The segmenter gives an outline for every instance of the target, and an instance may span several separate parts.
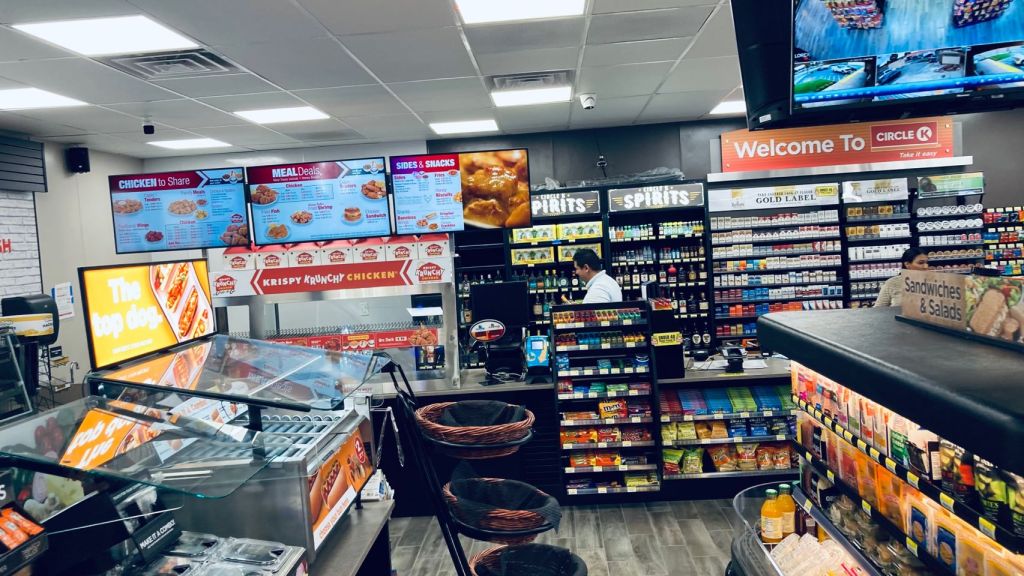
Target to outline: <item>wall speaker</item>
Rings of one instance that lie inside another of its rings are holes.
[[[65,150],[66,168],[68,172],[75,173],[86,173],[90,172],[90,168],[89,149],[84,147],[72,147]]]

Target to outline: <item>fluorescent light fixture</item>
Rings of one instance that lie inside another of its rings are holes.
[[[517,0],[506,2],[491,0],[454,0],[465,24],[475,24],[580,16],[585,12],[585,0]]]
[[[711,116],[712,115],[744,114],[746,111],[745,101],[741,100],[735,101],[725,101],[721,102],[710,111]]]
[[[245,119],[258,124],[268,124],[293,122],[328,119],[328,115],[312,107],[306,106],[299,107],[290,107],[236,111],[234,114]]]
[[[0,90],[0,110],[18,110],[80,106],[88,105],[84,102],[36,88],[22,88],[20,89],[12,89]]]
[[[436,134],[441,135],[465,133],[492,132],[498,131],[498,127],[495,120],[490,119],[488,120],[458,121],[450,122],[438,122],[429,124],[430,127]]]
[[[144,15],[43,22],[13,25],[14,28],[41,39],[81,54],[89,56],[159,52],[199,47],[196,43],[173,30],[145,16]]]
[[[491,92],[492,99],[496,107],[506,107],[567,102],[572,99],[572,86],[567,86],[495,91]]]
[[[232,145],[215,139],[207,138],[197,138],[195,139],[187,139],[156,141],[151,141],[147,144],[167,149],[178,150],[228,147]]]

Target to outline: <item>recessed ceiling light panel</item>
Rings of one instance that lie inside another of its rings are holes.
[[[509,1],[487,0],[454,0],[465,24],[478,24],[579,16],[583,14],[585,9],[585,0],[515,0]]]
[[[741,100],[735,101],[723,101],[713,108],[710,112],[711,115],[734,115],[745,114],[746,110],[745,101]]]
[[[0,110],[19,110],[81,106],[88,105],[85,102],[36,88],[0,89]]]
[[[305,121],[328,119],[328,115],[312,107],[306,106],[292,107],[236,111],[234,114],[245,119],[258,124],[268,124]]]
[[[496,107],[507,107],[567,102],[572,99],[572,86],[552,87],[529,89],[494,91],[490,93]]]
[[[495,120],[489,119],[487,120],[461,121],[429,123],[430,127],[436,134],[441,135],[468,133],[495,132],[499,130]]]
[[[145,16],[144,15],[17,24],[13,25],[14,28],[41,39],[75,52],[89,56],[159,52],[199,47],[195,42],[173,30]]]
[[[151,141],[147,144],[163,148],[175,150],[214,148],[230,147],[230,144],[217,140],[209,138],[198,138],[194,139],[187,139],[156,141]]]

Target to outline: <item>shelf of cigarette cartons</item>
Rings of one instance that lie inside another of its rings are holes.
[[[911,241],[910,180],[905,178],[847,181],[842,182],[842,221],[843,235],[846,242],[848,266],[845,285],[846,307],[867,307],[873,304],[885,280],[899,273],[899,257]]]
[[[1003,276],[1020,276],[1024,271],[1024,207],[1016,206],[1015,207],[993,208],[986,209],[982,216],[985,228],[983,239],[985,243],[984,255],[986,268],[998,270]]]
[[[1016,503],[1024,489],[1024,462],[1018,447],[1024,432],[1024,400],[1004,387],[1008,378],[1019,377],[1024,361],[1018,353],[896,321],[892,310],[841,311],[823,316],[803,315],[771,316],[762,320],[762,336],[768,345],[807,367],[794,364],[794,392],[801,406],[799,454],[807,463],[938,574],[1013,574],[1024,550],[1023,512]]]
[[[925,250],[928,256],[930,269],[953,272],[969,272],[973,267],[983,265],[985,261],[985,209],[983,205],[984,189],[959,191],[951,189],[946,195],[929,195],[917,189],[913,203],[913,223],[914,245]]]

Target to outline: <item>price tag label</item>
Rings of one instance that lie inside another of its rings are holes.
[[[607,443],[605,442],[599,442],[597,445],[598,448],[607,448]]]
[[[979,517],[978,522],[979,527],[980,531],[993,540],[996,539],[996,527],[994,523],[983,517]]]
[[[605,419],[604,422],[606,424],[613,424],[617,421],[616,420],[615,418],[607,418],[609,419]]]
[[[844,439],[848,442],[853,442],[853,436],[851,432],[847,431],[844,430],[843,435]]]
[[[639,391],[637,390],[629,390],[628,393],[629,396],[639,396]]]
[[[822,416],[822,412],[819,410],[815,409],[814,411],[814,415],[816,419],[821,420]]]
[[[716,420],[720,420],[724,419],[724,415],[720,413],[717,413],[713,415],[713,419]]]
[[[597,490],[598,494],[606,494],[608,493],[608,489],[604,487],[598,487]]]
[[[700,442],[700,444],[706,445],[712,443],[712,440],[708,439],[701,439]]]
[[[775,436],[775,439],[779,441],[782,441],[786,439],[786,435],[782,434],[780,434]]]
[[[825,425],[830,428],[833,427],[833,422],[832,418],[825,416],[824,421]]]
[[[626,488],[627,493],[635,493],[639,491],[637,487],[632,487],[632,486]]]
[[[601,472],[603,471],[603,467],[601,466],[596,466],[592,467],[592,469],[593,472]]]
[[[885,467],[891,472],[896,473],[896,469],[897,465],[896,462],[891,459],[887,457],[886,459],[885,457]]]
[[[622,447],[624,447],[628,448],[633,446],[633,445],[632,441],[623,441],[621,444]]]
[[[630,367],[628,367],[623,369],[623,373],[630,374],[634,373],[634,368]]]
[[[667,423],[671,422],[671,417],[663,415],[661,417],[661,422],[663,423]]]
[[[694,419],[693,415],[684,415],[683,417],[683,421],[694,421]]]
[[[575,445],[573,444],[563,444],[562,448],[565,450],[569,450],[573,449]]]
[[[750,413],[748,412],[741,412],[740,414],[739,412],[739,417],[744,419],[750,417]],[[767,415],[770,415],[770,411],[769,414]]]
[[[862,440],[858,439],[856,443],[857,447],[862,451],[866,452],[868,448],[866,443]]]
[[[598,372],[601,375],[605,375],[609,374],[609,369],[599,369]]]
[[[826,475],[828,481],[834,484],[835,482],[835,477],[834,473],[830,470],[827,470]]]
[[[872,448],[869,449],[869,454],[871,458],[877,461],[879,460],[881,456],[880,452],[876,449],[872,447]]]
[[[573,467],[567,467],[569,468],[565,468],[565,472],[571,474],[571,473],[575,473],[575,468]]]
[[[631,423],[642,423],[642,418],[640,417],[633,417],[629,420],[631,420]]]
[[[575,495],[578,493],[577,489],[573,488],[568,488],[567,490],[567,494],[570,495]]]
[[[906,547],[913,555],[918,556],[918,545],[915,541],[908,537],[906,539]]]
[[[601,321],[599,325],[602,327],[608,327],[611,325],[609,321]]]
[[[941,492],[939,497],[940,503],[943,507],[952,512],[954,510],[955,502],[953,498],[947,494]]]
[[[802,507],[805,511],[805,512],[810,513],[813,508],[813,506],[810,500],[805,498],[801,503]]]
[[[872,507],[870,503],[862,499],[861,504],[862,509],[866,514],[871,515],[872,511]]]
[[[618,468],[619,471],[627,471],[629,470],[629,466],[627,465],[620,465]]]
[[[808,451],[806,452],[805,453],[805,460],[809,462],[811,462],[813,459],[812,454]]]
[[[913,473],[908,471],[906,477],[907,482],[915,488],[920,488],[919,483],[919,477]]]

